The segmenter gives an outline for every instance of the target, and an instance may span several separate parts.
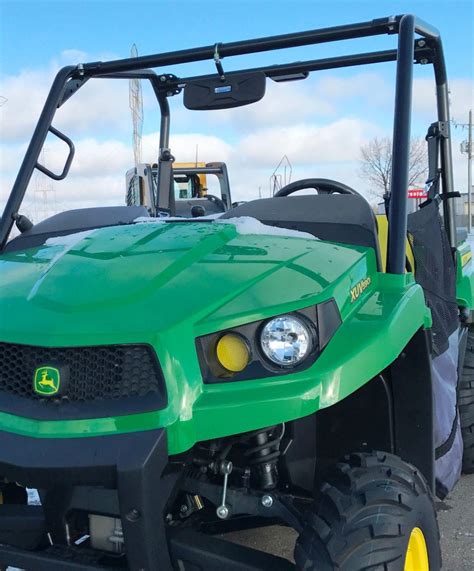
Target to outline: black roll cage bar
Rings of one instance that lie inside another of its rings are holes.
[[[441,38],[438,30],[414,16],[408,14],[352,24],[228,43],[221,43],[197,48],[105,62],[96,62],[64,67],[56,75],[5,208],[0,225],[0,251],[4,248],[15,220],[19,218],[19,210],[35,167],[59,181],[67,176],[74,154],[72,141],[52,126],[56,110],[62,105],[92,77],[125,79],[136,78],[149,80],[159,103],[161,115],[158,181],[159,204],[172,209],[173,195],[169,192],[173,157],[169,149],[170,113],[168,98],[180,92],[188,82],[215,77],[215,74],[182,78],[167,73],[157,74],[151,68],[214,59],[219,75],[223,74],[221,58],[371,36],[398,34],[398,49],[379,51],[232,71],[227,76],[248,71],[259,71],[276,81],[300,74],[306,78],[307,72],[393,61],[397,62],[392,158],[392,168],[387,261],[387,272],[401,274],[405,272],[405,243],[407,227],[407,199],[413,72],[414,63],[433,64],[436,87],[438,124],[443,134],[439,143],[444,219],[451,247],[456,248],[456,230],[454,208],[450,205],[453,194],[453,180],[447,75]],[[37,162],[49,131],[65,141],[71,151],[60,176],[50,172]]]

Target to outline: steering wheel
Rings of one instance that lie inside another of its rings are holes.
[[[331,179],[317,178],[309,178],[293,182],[281,188],[274,196],[277,197],[283,197],[288,196],[300,190],[309,189],[315,189],[321,194],[336,194],[334,193],[362,196],[356,190],[340,182]]]
[[[208,194],[207,193],[206,198],[206,199],[215,204],[222,212],[226,212],[227,209],[222,199],[214,195]]]

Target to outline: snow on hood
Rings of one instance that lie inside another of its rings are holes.
[[[138,217],[132,222],[137,223],[163,223],[176,221],[183,222],[183,221],[194,222],[202,220],[212,220],[218,218],[224,214],[222,213],[216,213],[212,214],[198,217],[181,217],[161,216],[157,217],[145,216]]]
[[[197,218],[171,217],[139,217],[134,220],[135,223],[164,223],[176,221],[184,222],[182,221],[194,222],[204,220],[213,220],[219,224],[231,224],[235,226],[237,231],[240,235],[253,235],[278,236],[317,240],[318,238],[306,232],[283,228],[267,225],[252,217],[244,216],[225,219],[221,219],[222,214],[219,213]]]
[[[69,249],[73,248],[77,244],[82,240],[91,234],[96,230],[94,229],[90,230],[84,231],[62,236],[53,237],[46,240],[45,244],[49,246],[63,246]]]
[[[273,226],[267,225],[252,217],[244,216],[226,219],[219,219],[214,222],[221,224],[233,224],[236,228],[238,233],[242,235],[269,235],[317,240],[317,238],[311,234],[305,232]]]

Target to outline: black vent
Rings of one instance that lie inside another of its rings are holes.
[[[0,410],[35,418],[91,418],[156,410],[166,406],[166,392],[162,373],[154,349],[148,345],[121,345],[55,348],[5,343],[0,343]],[[67,383],[59,396],[46,397],[36,394],[33,388],[35,371],[40,366],[53,366],[67,372]]]

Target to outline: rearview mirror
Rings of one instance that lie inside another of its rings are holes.
[[[266,77],[264,73],[260,72],[252,72],[248,73],[242,73],[226,76],[225,79],[218,77],[187,83],[184,89],[184,104],[187,109],[194,110],[210,110],[231,108],[251,104],[257,102],[262,99],[265,93],[266,83]]]

